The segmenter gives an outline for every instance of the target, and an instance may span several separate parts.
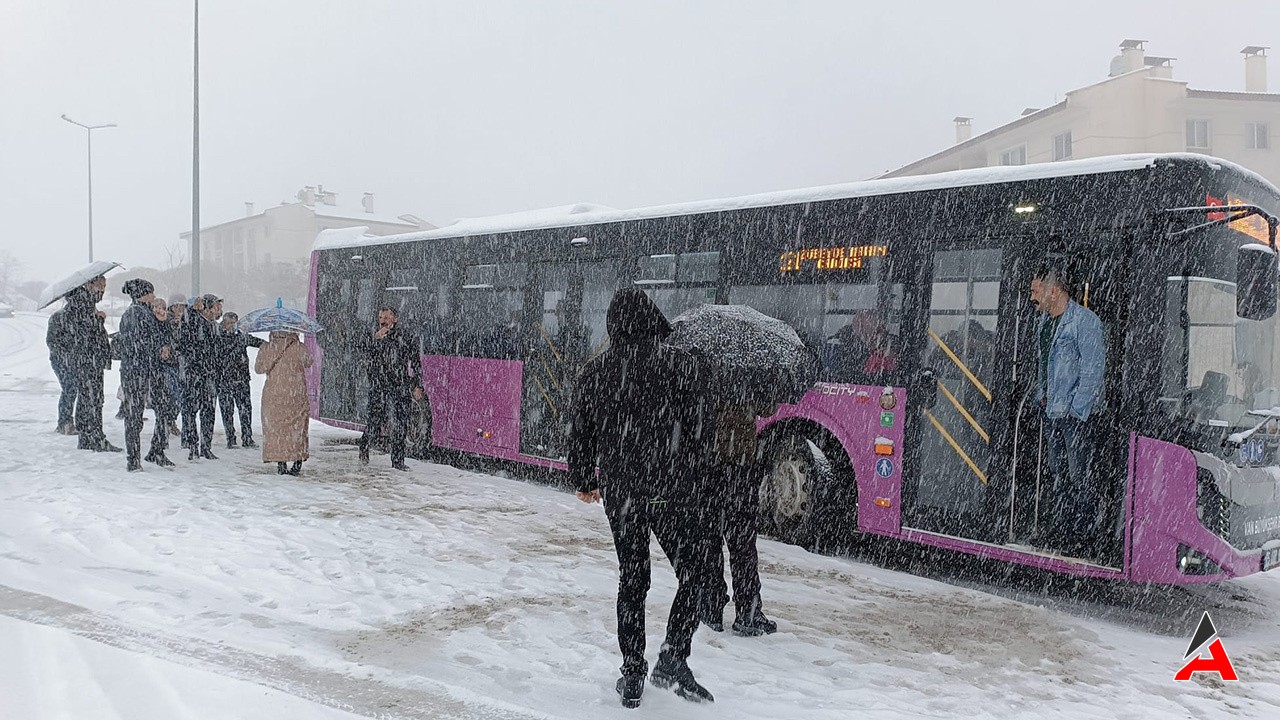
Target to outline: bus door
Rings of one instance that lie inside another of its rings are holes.
[[[615,264],[608,261],[566,261],[536,264],[530,302],[535,303],[534,314],[526,329],[524,346],[520,452],[527,455],[557,459],[567,455],[567,433],[576,378],[587,360],[601,352],[607,343],[605,320],[608,305],[618,286],[618,276]]]
[[[1009,449],[1010,471],[1005,512],[1006,541],[1054,551],[1061,549],[1065,539],[1057,536],[1054,527],[1064,508],[1063,478],[1055,478],[1050,465],[1043,410],[1036,401],[1039,354],[1037,330],[1040,315],[1029,300],[1031,282],[1038,267],[1058,268],[1066,273],[1072,300],[1094,312],[1102,323],[1106,351],[1103,408],[1088,421],[1093,429],[1089,483],[1095,492],[1104,531],[1095,539],[1093,557],[1118,562],[1123,539],[1121,519],[1127,476],[1128,438],[1118,415],[1123,391],[1119,364],[1132,294],[1129,279],[1131,267],[1126,249],[1131,237],[1122,233],[1103,233],[1087,237],[1054,237],[1044,247],[1025,251],[1006,276],[1017,286],[1009,336],[1001,343],[1012,350],[1014,369],[1011,378],[1016,404],[1012,409],[1014,428]]]
[[[368,388],[367,357],[356,349],[358,335],[372,331],[383,289],[384,278],[375,256],[357,255],[349,259],[345,257],[332,261],[336,267],[321,285],[317,300],[318,312],[327,331],[317,337],[324,354],[322,369],[320,415],[327,419],[351,422],[363,422],[367,402]]]
[[[932,258],[931,290],[927,306],[926,341],[920,344],[919,375],[909,390],[906,471],[903,499],[903,524],[913,529],[990,542],[1003,541],[1000,507],[1007,508],[1008,497],[999,493],[1006,484],[1007,466],[998,449],[1008,446],[1010,393],[1013,353],[1005,342],[1013,315],[1012,290],[1003,280],[1017,261],[1006,253],[1000,240],[995,239],[938,244]]]

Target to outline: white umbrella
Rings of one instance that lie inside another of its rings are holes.
[[[120,263],[105,261],[97,261],[80,269],[59,281],[48,286],[42,293],[39,300],[37,309],[42,309],[51,304],[76,288],[85,284],[97,277],[104,275],[113,268],[120,267]]]

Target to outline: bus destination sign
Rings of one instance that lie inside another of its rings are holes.
[[[827,248],[814,248],[783,252],[780,258],[780,271],[784,273],[801,271],[805,269],[807,264],[820,271],[831,270],[856,270],[862,268],[865,259],[887,256],[887,245],[864,245]]]
[[[1255,214],[1228,223],[1228,227],[1247,236],[1264,245],[1269,245],[1269,228],[1267,222],[1260,216]],[[1227,193],[1225,204],[1220,198],[1210,195],[1206,195],[1206,205],[1216,207],[1222,206],[1228,209],[1232,206],[1244,205],[1253,203]],[[1216,220],[1225,219],[1226,212],[1211,212],[1206,214],[1209,220]]]

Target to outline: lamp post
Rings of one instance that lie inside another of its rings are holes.
[[[200,158],[199,141],[199,1],[194,0],[193,47],[193,146],[192,207],[191,251],[192,270],[192,293],[198,295],[200,290],[200,208],[199,185],[200,172],[199,163]]]
[[[93,242],[92,193],[92,130],[117,127],[116,123],[110,123],[98,125],[86,125],[76,121],[63,114],[61,119],[86,130],[87,141],[88,195],[88,227],[89,263],[93,263]]]

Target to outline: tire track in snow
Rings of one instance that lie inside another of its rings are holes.
[[[322,705],[373,718],[417,720],[424,719],[546,720],[555,716],[505,706],[482,696],[460,697],[468,692],[416,677],[412,688],[398,686],[372,677],[359,677],[310,665],[300,656],[268,656],[216,643],[122,625],[108,616],[57,599],[0,585],[0,614],[22,621],[58,628],[113,647],[167,659],[269,687]]]

